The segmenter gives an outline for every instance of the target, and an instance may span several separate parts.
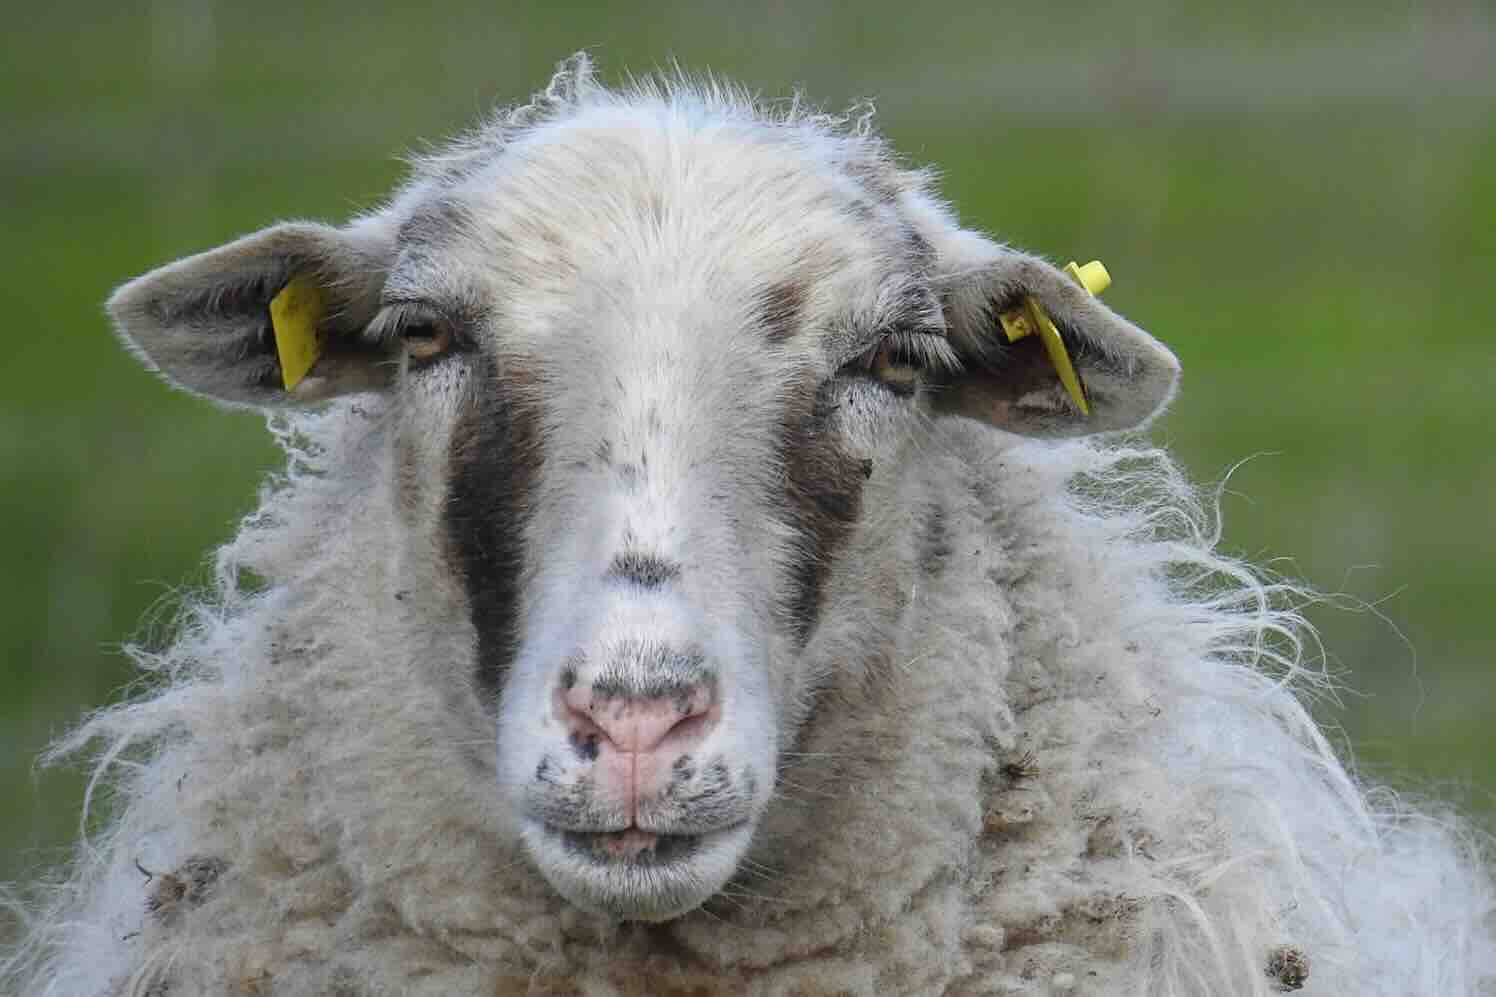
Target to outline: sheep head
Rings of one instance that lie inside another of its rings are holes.
[[[127,283],[109,303],[119,329],[147,363],[181,386],[227,403],[270,408],[314,404],[338,395],[374,391],[386,400],[392,560],[429,596],[428,626],[461,628],[467,657],[444,667],[489,719],[502,833],[521,839],[538,870],[572,903],[617,918],[661,921],[694,909],[723,887],[748,853],[820,690],[850,679],[862,663],[820,646],[838,589],[874,619],[899,568],[870,541],[905,468],[939,419],[974,418],[1016,435],[1057,436],[1135,429],[1167,403],[1178,372],[1173,355],[1046,263],[960,228],[918,174],[899,169],[874,137],[661,103],[643,108],[597,101],[446,161],[434,159],[382,210],[341,227],[284,223]],[[275,347],[269,305],[293,278],[317,287],[320,355],[307,378],[287,389]],[[995,316],[1032,294],[1059,325],[1092,401],[1088,417],[1075,410],[1035,339],[1007,344]]]

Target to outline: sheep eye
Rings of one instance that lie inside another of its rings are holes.
[[[897,393],[910,395],[915,389],[925,365],[921,357],[897,337],[891,337],[884,340],[871,355],[868,364],[868,371],[876,379]]]
[[[439,358],[450,351],[454,343],[454,334],[449,324],[434,318],[422,318],[405,326],[400,333],[405,345],[407,355],[412,363],[424,364]]]

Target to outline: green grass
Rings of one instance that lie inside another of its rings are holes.
[[[99,306],[116,282],[282,217],[340,218],[374,203],[399,175],[398,153],[463,127],[495,100],[524,96],[569,50],[589,45],[609,72],[681,58],[777,95],[797,82],[833,104],[878,95],[885,129],[913,161],[937,163],[967,222],[1058,259],[1102,257],[1117,280],[1106,299],[1175,346],[1186,366],[1184,395],[1155,432],[1205,481],[1249,455],[1226,501],[1228,548],[1257,559],[1292,556],[1280,569],[1375,604],[1376,612],[1317,611],[1316,620],[1355,694],[1327,712],[1368,770],[1408,786],[1432,786],[1485,816],[1496,810],[1495,531],[1496,344],[1496,107],[1491,18],[1478,6],[1433,14],[1386,6],[1131,4],[1108,11],[1062,5],[1002,16],[980,5],[936,11],[879,5],[760,9],[728,3],[580,4],[542,16],[473,3],[444,10],[376,13],[349,4],[234,10],[184,2],[39,9],[0,44],[2,217],[0,304],[9,332],[0,403],[0,510],[7,525],[0,593],[0,787],[0,880],[19,876],[63,846],[75,827],[80,782],[68,772],[32,777],[34,755],[86,709],[116,697],[132,675],[117,649],[178,586],[202,580],[210,547],[228,537],[275,457],[257,417],[220,411],[162,387],[112,341]]]

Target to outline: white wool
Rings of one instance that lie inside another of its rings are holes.
[[[12,905],[25,921],[21,945],[0,959],[0,989],[25,995],[650,993],[1267,995],[1300,984],[1303,995],[1496,995],[1496,902],[1485,841],[1455,817],[1360,784],[1334,754],[1302,703],[1326,684],[1301,607],[1310,593],[1215,552],[1217,519],[1165,453],[1139,442],[1030,442],[961,417],[941,417],[902,455],[899,474],[875,478],[806,660],[860,667],[793,744],[760,834],[791,845],[754,849],[718,898],[666,924],[615,923],[565,903],[531,864],[491,783],[492,741],[479,738],[445,663],[471,659],[472,629],[437,594],[410,590],[393,462],[400,415],[388,397],[369,393],[271,422],[290,459],[218,559],[214,591],[184,607],[179,636],[165,649],[133,649],[151,687],[133,702],[99,711],[52,749],[51,760],[95,752],[88,805],[109,815],[59,881]],[[597,89],[584,63],[569,68],[543,97],[424,165],[407,196],[480,167],[493,148],[574,104],[674,99],[648,86],[619,96]],[[781,117],[829,156],[879,156],[865,124],[789,110]],[[913,572],[921,516],[937,500],[944,511],[940,570]],[[692,94],[701,114],[751,115],[744,97],[710,85]],[[871,616],[858,592],[901,585],[891,616]]]

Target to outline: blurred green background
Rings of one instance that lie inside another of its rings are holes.
[[[1184,394],[1155,432],[1205,482],[1249,455],[1226,500],[1226,546],[1328,589],[1374,603],[1377,612],[1318,611],[1316,618],[1353,694],[1320,712],[1368,775],[1452,798],[1487,822],[1496,811],[1496,456],[1496,292],[1496,16],[1488,3],[1050,3],[1009,10],[982,4],[603,3],[525,7],[492,3],[387,11],[350,3],[126,2],[30,4],[0,40],[0,310],[10,337],[0,396],[0,503],[5,531],[0,613],[0,881],[59,856],[75,827],[81,782],[74,772],[32,773],[37,751],[89,708],[119,696],[131,673],[117,649],[182,586],[203,582],[208,549],[228,536],[277,458],[257,416],[221,412],[160,385],[112,340],[99,306],[115,282],[287,216],[338,219],[375,203],[402,173],[398,156],[542,85],[559,57],[589,47],[610,79],[679,59],[779,97],[797,86],[833,107],[876,96],[882,127],[912,162],[937,164],[966,222],[1057,259],[1101,257],[1117,281],[1106,300],[1171,343],[1185,363]]]

